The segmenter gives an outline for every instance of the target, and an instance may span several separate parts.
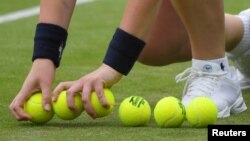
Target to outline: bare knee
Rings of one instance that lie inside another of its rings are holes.
[[[191,50],[189,46],[190,45],[186,45],[178,48],[171,48],[159,50],[154,50],[149,48],[145,48],[140,55],[137,61],[143,64],[151,66],[163,66],[175,63],[190,61],[192,57],[191,54]]]

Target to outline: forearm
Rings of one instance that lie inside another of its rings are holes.
[[[37,59],[49,59],[53,62],[56,67],[59,67],[63,51],[66,44],[67,36],[68,35],[67,31],[76,2],[76,0],[41,0],[40,3],[40,10],[39,23],[37,24],[34,41],[34,50],[32,60],[33,61]]]
[[[145,42],[149,31],[157,15],[158,10],[160,7],[161,0],[128,0],[128,2],[122,19],[119,27],[114,34],[104,59],[103,63],[109,66],[120,73],[124,75],[128,74],[132,68],[138,57],[145,45]]]
[[[75,6],[76,0],[41,0],[40,3],[40,13],[39,22],[42,23],[48,23],[57,25],[63,27],[64,29],[68,29],[68,28],[73,11]]]
[[[147,37],[148,32],[156,18],[159,8],[160,8],[161,0],[128,0],[127,5],[125,9],[123,17],[120,24],[120,28],[129,33],[135,36],[140,39],[144,40],[145,41]]]

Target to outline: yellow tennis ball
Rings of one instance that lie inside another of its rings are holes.
[[[149,122],[151,115],[151,109],[150,105],[147,100],[140,96],[132,96],[125,98],[121,103],[119,107],[119,118],[123,125],[128,126],[142,126]]]
[[[217,120],[218,110],[217,112],[217,107],[213,100],[207,97],[197,97],[190,101],[186,108],[186,116],[187,120],[192,127],[206,127],[211,124],[214,124]]]
[[[38,124],[44,124],[51,120],[54,115],[53,109],[50,111],[45,111],[42,104],[42,93],[38,92],[36,93],[35,93],[25,102],[24,107],[25,112],[29,114],[32,117],[31,122]]]
[[[154,117],[157,124],[160,127],[168,128],[169,127],[178,127],[184,122],[185,116],[185,110],[184,106],[178,98],[172,96],[168,96],[163,98],[158,101],[154,109]]]
[[[67,120],[72,120],[78,117],[82,112],[84,110],[81,98],[81,94],[79,94],[79,93],[75,95],[74,100],[75,105],[77,109],[77,111],[74,111],[74,112],[68,108],[67,99],[67,94],[65,90],[61,92],[60,93],[58,97],[57,101],[53,102],[53,106],[55,113],[60,119]]]
[[[113,111],[115,104],[115,98],[111,90],[107,88],[104,89],[104,94],[105,98],[109,104],[110,107],[108,109],[103,107],[100,102],[97,96],[96,92],[92,92],[91,95],[91,103],[95,112],[96,112],[97,116],[97,118],[104,117],[108,115]]]

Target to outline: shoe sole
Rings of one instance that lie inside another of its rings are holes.
[[[235,114],[243,112],[248,109],[247,108],[247,107],[241,94],[240,96],[232,106],[231,111],[230,113],[233,114]]]
[[[235,100],[234,104],[231,105],[233,106],[227,107],[223,110],[219,112],[218,113],[218,118],[225,118],[230,116],[230,114],[235,114],[243,112],[248,109],[247,108],[247,107],[241,94],[236,101]]]
[[[245,76],[238,70],[236,70],[236,74],[239,79],[240,87],[242,90],[250,88],[250,78]]]
[[[247,89],[249,89],[250,87],[250,80],[245,80],[247,81],[241,80],[240,83],[240,87],[242,90]]]

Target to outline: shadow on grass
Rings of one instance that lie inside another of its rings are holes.
[[[139,130],[137,129],[150,129],[167,130],[165,129],[172,130],[180,129],[183,130],[189,130],[191,127],[194,131],[196,129],[189,126],[190,125],[185,124],[179,127],[173,128],[161,128],[157,126],[158,125],[152,123],[142,126],[138,126],[134,127],[126,126],[122,125],[120,122],[114,121],[100,121],[82,122],[76,121],[78,122],[72,121],[58,121],[52,122],[52,121],[45,124],[36,124],[29,122],[24,122],[19,124],[20,127],[31,128],[69,128],[90,128],[128,128]],[[197,128],[197,130],[203,129],[203,128]]]
[[[62,121],[60,122],[51,122],[44,124],[37,124],[29,122],[24,122],[19,124],[19,126],[25,127],[27,128],[31,127],[29,128],[40,127],[56,127],[61,128],[59,127],[66,128],[83,128],[96,127],[94,128],[99,127],[118,127],[122,125],[116,124],[112,124],[114,123],[103,121],[105,122],[80,122],[66,121]]]

